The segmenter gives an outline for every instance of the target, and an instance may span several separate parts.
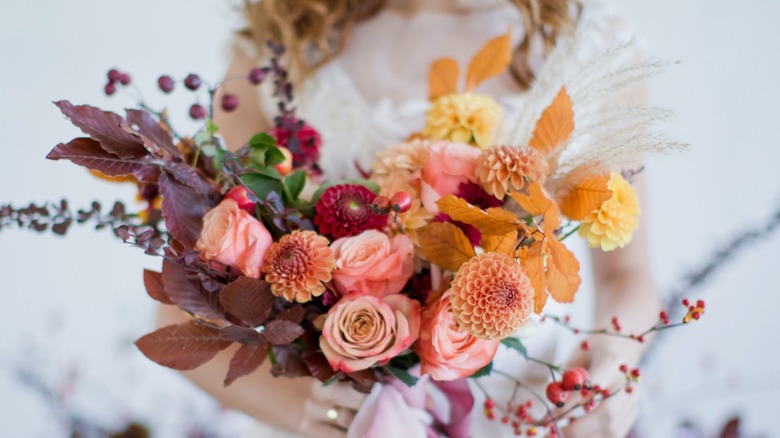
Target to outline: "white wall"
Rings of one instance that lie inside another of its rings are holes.
[[[653,266],[660,284],[666,288],[745,226],[761,223],[780,202],[780,179],[776,171],[780,155],[780,124],[776,122],[780,69],[777,54],[779,3],[759,0],[624,0],[621,5],[646,40],[649,53],[658,58],[682,61],[652,83],[652,100],[674,110],[678,116],[669,126],[669,135],[693,145],[687,153],[650,161],[651,193],[644,220],[653,235]],[[3,277],[0,346],[0,416],[4,436],[58,436],[58,423],[44,401],[14,376],[17,366],[30,366],[48,381],[62,382],[73,367],[79,371],[71,404],[79,412],[109,424],[136,415],[158,428],[160,436],[178,436],[184,422],[200,417],[235,434],[247,424],[238,416],[220,414],[209,400],[202,398],[179,377],[145,360],[131,344],[152,325],[154,304],[142,293],[141,268],[156,268],[159,262],[114,241],[109,233],[80,228],[64,239],[17,231],[0,231],[0,273]],[[101,93],[105,70],[113,66],[128,68],[150,100],[160,102],[154,83],[161,72],[182,76],[191,70],[216,80],[225,66],[224,45],[237,20],[227,1],[173,1],[41,0],[9,3],[4,9],[5,23],[0,32],[0,130],[3,134],[0,165],[0,203],[53,200],[66,195],[74,205],[87,205],[93,198],[109,203],[117,197],[131,202],[134,190],[96,181],[79,167],[43,159],[51,147],[80,133],[62,118],[50,101],[64,99],[117,110],[134,103],[129,97],[104,98]],[[780,276],[776,255],[780,236],[751,247],[703,289],[709,307],[704,321],[670,336],[656,352],[643,381],[645,402],[641,430],[651,437],[670,437],[670,428],[686,415],[701,421],[711,435],[728,413],[743,412],[749,432],[770,434],[779,430],[772,407],[780,386],[768,373],[778,370],[776,310],[780,304]],[[189,102],[186,93],[179,93],[172,106],[175,115],[184,115]]]

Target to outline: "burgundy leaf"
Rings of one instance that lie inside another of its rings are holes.
[[[271,369],[271,374],[275,377],[283,376],[290,377],[310,376],[308,368],[303,361],[301,353],[297,348],[286,346],[282,347],[276,347],[272,349],[277,362]]]
[[[314,377],[324,383],[333,378],[338,373],[333,370],[325,356],[321,352],[310,351],[302,354],[302,359],[308,368],[312,375]]]
[[[149,179],[155,171],[160,172],[156,166],[138,159],[123,159],[103,149],[98,141],[89,138],[77,138],[68,143],[59,143],[45,158],[52,160],[66,159],[76,164],[102,173],[109,176],[124,176],[132,174],[142,181],[156,182],[156,179]]]
[[[729,420],[724,427],[720,434],[720,438],[738,438],[741,436],[740,431],[740,417],[734,417]]]
[[[160,187],[163,199],[163,217],[169,233],[188,248],[194,247],[200,235],[204,216],[216,202],[216,197],[208,196],[197,193],[194,189],[177,181],[174,177],[169,176],[167,172],[163,172],[160,176]]]
[[[228,373],[224,381],[224,386],[228,386],[238,378],[249,374],[255,371],[264,361],[268,355],[269,351],[269,345],[262,341],[261,343],[253,345],[243,345],[237,350],[230,363]]]
[[[167,260],[163,260],[162,281],[165,293],[171,301],[183,310],[200,316],[209,319],[222,319],[223,315],[222,308],[219,302],[218,294],[207,292],[202,286],[196,274],[188,272],[187,270],[175,262]]]
[[[304,333],[304,329],[299,325],[289,321],[281,320],[274,320],[265,326],[263,333],[264,338],[270,343],[274,345],[285,345],[292,342]]]
[[[163,286],[161,273],[156,272],[144,269],[144,285],[150,297],[164,304],[174,304],[166,294]]]
[[[295,305],[278,314],[275,320],[283,320],[292,322],[296,324],[300,324],[302,322],[305,312],[304,308],[300,304],[295,304]]]
[[[348,376],[354,380],[353,384],[353,388],[358,391],[364,393],[369,393],[374,383],[378,382],[378,377],[374,371],[370,369],[366,369],[358,371],[351,373],[347,373]]]
[[[164,366],[179,370],[191,370],[209,361],[220,351],[228,347],[232,343],[221,338],[219,330],[200,325],[193,321],[189,321],[181,324],[166,326],[139,339],[136,344],[143,354],[153,361]]]
[[[221,334],[224,339],[248,345],[257,344],[261,342],[265,342],[260,334],[255,330],[250,328],[234,325],[232,325],[221,329]]]
[[[180,156],[179,152],[174,145],[171,136],[151,114],[144,110],[127,109],[126,113],[128,122],[135,125],[138,132],[152,142],[156,146],[167,151],[175,156]]]
[[[250,277],[242,276],[237,280],[226,285],[222,290],[219,297],[220,302],[227,311],[237,317],[250,326],[257,326],[267,319],[270,314],[276,297],[270,291],[270,285],[264,281]]]
[[[188,164],[176,162],[171,163],[166,165],[166,170],[179,182],[194,189],[199,193],[210,196],[215,196],[217,192],[214,186],[205,179],[197,170]]]
[[[142,141],[135,136],[126,132],[119,126],[126,122],[117,114],[110,112],[105,112],[97,108],[88,105],[76,106],[67,101],[54,102],[68,118],[85,133],[98,141],[105,150],[122,158],[126,159],[137,158],[149,155],[149,151],[144,147]]]

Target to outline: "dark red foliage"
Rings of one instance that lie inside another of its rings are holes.
[[[264,281],[249,277],[242,276],[237,280],[226,285],[222,290],[219,297],[220,302],[226,311],[237,317],[249,326],[253,327],[259,325],[269,317],[276,297],[270,291],[270,285]]]
[[[164,327],[139,339],[135,344],[142,352],[147,357],[158,364],[178,370],[191,370],[209,361],[220,351],[228,347],[232,342],[222,339],[219,330],[201,325],[192,320],[181,324]]]
[[[224,310],[220,304],[218,294],[206,291],[203,287],[197,274],[189,271],[179,264],[169,260],[163,261],[162,277],[162,281],[164,289],[167,295],[172,302],[185,311],[210,319],[223,319]]]
[[[228,386],[234,382],[237,378],[247,375],[255,371],[265,360],[268,356],[269,350],[269,345],[262,340],[260,343],[252,345],[242,345],[236,352],[231,360],[228,373],[224,381],[224,386]]]
[[[86,105],[76,106],[67,101],[59,101],[54,104],[59,107],[63,114],[69,118],[73,124],[80,128],[83,132],[99,142],[103,149],[108,152],[124,159],[139,158],[149,155],[149,151],[145,148],[141,139],[125,131],[120,126],[126,123],[121,117],[114,113],[106,112],[94,107]]]
[[[162,274],[157,272],[152,271],[145,269],[144,272],[144,285],[150,297],[164,304],[174,304],[172,302],[165,292],[162,281]]]

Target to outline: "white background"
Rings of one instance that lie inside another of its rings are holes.
[[[668,126],[668,135],[693,145],[686,153],[649,161],[650,194],[643,225],[652,231],[652,266],[662,290],[668,290],[685,274],[740,231],[764,222],[780,205],[780,124],[778,118],[780,63],[777,56],[779,3],[759,0],[623,0],[621,7],[639,30],[653,58],[682,61],[652,83],[652,101],[674,110],[677,116]],[[247,423],[240,415],[222,412],[177,375],[144,359],[131,343],[152,326],[154,304],[143,292],[141,268],[156,268],[159,262],[113,240],[108,232],[97,233],[82,226],[63,238],[9,230],[0,231],[1,318],[0,351],[0,437],[62,437],[62,413],[17,377],[20,369],[31,371],[47,385],[62,390],[62,383],[72,381],[72,396],[64,398],[69,411],[112,428],[128,418],[138,418],[154,427],[158,437],[179,437],[191,426],[222,430],[224,436],[237,436]],[[5,4],[0,35],[0,152],[0,203],[55,200],[66,195],[74,206],[87,206],[94,198],[109,205],[116,197],[132,203],[133,189],[97,181],[77,166],[43,159],[52,146],[79,134],[49,102],[63,98],[119,111],[134,102],[127,95],[107,99],[101,94],[105,71],[112,66],[127,68],[151,102],[162,102],[154,80],[161,72],[181,76],[194,70],[206,78],[219,79],[226,62],[225,42],[239,23],[230,3],[215,1],[177,1],[40,0]],[[777,255],[780,234],[751,246],[721,271],[700,291],[709,304],[704,320],[669,337],[659,346],[644,373],[641,435],[665,438],[684,417],[696,421],[709,436],[732,414],[741,414],[750,435],[778,436],[774,404],[780,389],[777,342],[780,277]],[[181,121],[192,96],[182,92],[167,102]]]

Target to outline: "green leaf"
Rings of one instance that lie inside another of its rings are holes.
[[[521,354],[527,359],[528,357],[528,353],[526,348],[519,339],[510,337],[503,339],[499,342],[511,349],[513,349],[517,351]]]
[[[270,192],[275,192],[281,195],[284,191],[284,186],[280,180],[260,173],[243,173],[240,178],[244,183],[248,189],[255,193],[258,199],[265,200]]]
[[[489,376],[492,372],[493,367],[493,363],[492,361],[477,371],[472,375],[469,377],[473,378],[477,378],[485,376]]]
[[[274,137],[267,133],[259,133],[251,137],[248,143],[250,147],[255,148],[259,148],[276,147],[276,141]]]
[[[249,145],[250,149],[249,156],[255,163],[262,167],[274,166],[285,161],[286,157],[276,146],[276,140],[270,135],[266,133],[260,133],[253,136],[249,141]]]
[[[212,136],[216,134],[219,130],[218,126],[217,126],[211,118],[207,119],[206,130]]]
[[[372,181],[363,179],[347,179],[349,180],[333,181],[322,184],[314,194],[311,201],[312,203],[316,203],[325,191],[329,188],[338,185],[350,184],[357,185],[361,185],[365,187],[374,193],[379,195],[380,187],[377,183]]]
[[[287,188],[292,198],[291,201],[297,200],[304,188],[306,181],[306,172],[303,170],[298,170],[292,174],[288,175],[284,178],[284,184]]]
[[[413,376],[405,370],[388,364],[384,367],[388,372],[396,377],[408,386],[414,386],[419,379]]]

